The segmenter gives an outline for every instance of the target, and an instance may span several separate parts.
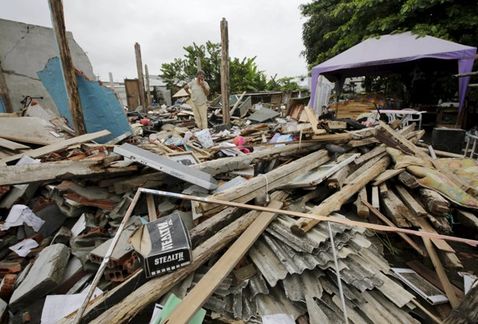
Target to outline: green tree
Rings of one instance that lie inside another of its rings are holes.
[[[304,54],[309,65],[314,65],[320,63],[355,45],[363,40],[373,36],[406,31],[411,31],[419,35],[429,35],[469,45],[478,45],[478,5],[476,0],[337,0],[318,0],[301,6],[302,15],[308,18],[303,27]]]
[[[220,73],[221,51],[220,44],[208,41],[206,44],[200,45],[193,43],[192,45],[184,47],[185,53],[184,57],[175,59],[169,63],[162,64],[160,77],[164,80],[169,89],[176,90],[194,77],[197,71],[197,58],[199,57],[202,68],[206,75],[206,79],[210,86],[212,95],[220,93]],[[251,92],[270,90],[295,90],[300,89],[296,82],[292,82],[292,78],[281,78],[275,82],[275,77],[268,81],[266,73],[258,68],[256,61],[256,57],[246,57],[241,59],[235,58],[230,58],[230,88],[232,93],[239,93],[244,91]]]

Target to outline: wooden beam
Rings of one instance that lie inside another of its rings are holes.
[[[378,186],[379,190],[380,196],[385,198],[388,197],[388,187],[386,183],[385,182],[383,183]]]
[[[221,90],[222,106],[223,124],[230,124],[230,118],[229,95],[229,49],[228,28],[228,24],[226,18],[222,18],[220,25],[221,37],[221,64],[220,68],[221,80]]]
[[[353,182],[348,184],[339,191],[330,196],[319,205],[315,207],[311,210],[311,214],[327,216],[333,212],[339,210],[344,203],[364,187],[368,183],[386,169],[390,162],[390,158],[386,155],[374,165],[356,178]],[[318,220],[301,218],[292,225],[291,230],[298,235],[303,235],[320,222]]]
[[[363,204],[367,207],[368,207],[371,212],[384,223],[390,226],[397,226],[385,216],[377,209],[365,200],[362,200]],[[416,251],[422,256],[426,256],[427,254],[422,247],[421,247],[416,243],[407,235],[403,233],[396,233],[405,241]]]
[[[359,165],[383,153],[387,151],[386,150],[385,146],[381,145],[379,145],[365,154],[354,160],[355,165]]]
[[[446,295],[452,307],[455,308],[459,305],[459,301],[451,284],[448,278],[441,262],[436,251],[429,238],[422,238],[429,256],[434,266],[435,270],[442,285]]]
[[[387,170],[386,170],[375,179],[373,183],[374,186],[377,186],[390,179],[402,173],[406,169],[389,169]]]
[[[357,198],[354,204],[355,204],[357,211],[357,215],[362,218],[367,218],[369,215],[369,209],[363,203],[363,201],[367,201],[367,195],[366,186],[359,191]]]
[[[86,133],[86,127],[84,121],[77,84],[76,73],[72,60],[67,40],[66,34],[62,0],[49,0],[52,24],[59,49],[65,83],[71,113],[73,121],[73,126],[78,136]]]
[[[308,120],[311,125],[313,131],[315,135],[319,135],[327,133],[326,132],[326,130],[322,129],[318,129],[317,124],[318,126],[318,118],[313,110],[309,107],[305,107],[304,110],[306,114]]]
[[[372,206],[378,210],[380,210],[380,201],[379,190],[378,186],[372,186],[371,197]]]
[[[351,174],[345,179],[344,184],[346,184],[353,183],[355,179],[365,172],[365,171],[369,169],[379,161],[382,157],[386,155],[386,154],[387,153],[383,152],[381,154],[367,161]]]
[[[0,61],[0,101],[2,101],[5,107],[5,112],[7,113],[11,113],[13,112],[13,108],[11,100],[9,91],[4,74],[1,63],[1,59]]]
[[[418,225],[415,217],[411,212],[394,192],[390,190],[387,197],[382,197],[382,206],[385,213],[392,221],[400,227],[405,227],[407,228]]]
[[[145,88],[144,81],[143,68],[141,52],[140,44],[136,42],[134,46],[135,50],[135,54],[137,73],[138,77],[139,93],[140,104],[145,110],[147,109],[145,95]]]
[[[102,161],[86,160],[76,161],[66,160],[64,161],[37,163],[39,164],[16,165],[0,166],[0,185],[8,185],[23,184],[44,181],[64,179],[70,179],[78,177],[96,176],[104,174],[120,174],[126,172],[137,171],[137,166],[132,165],[124,168],[108,168],[101,165]]]
[[[418,217],[426,217],[428,213],[426,211],[420,203],[410,194],[406,188],[401,185],[397,184],[394,189],[396,189],[398,194],[407,207]]]
[[[146,109],[151,105],[151,101],[150,84],[149,73],[147,64],[146,63],[144,67],[145,69],[145,79],[146,101],[146,105],[145,109]]]
[[[0,160],[0,164],[14,161],[19,159],[25,155],[34,158],[38,158],[45,155],[61,150],[68,148],[69,146],[78,144],[94,140],[111,134],[108,130],[104,130],[93,133],[86,134],[75,137],[52,144],[41,147],[37,149],[30,150],[25,152],[4,158]]]
[[[191,318],[202,306],[220,284],[224,278],[228,275],[249,250],[251,247],[272,221],[275,217],[276,213],[263,212],[253,222],[207,272],[188,294],[184,297],[182,302],[178,305],[164,322],[165,324],[172,323],[187,323]],[[273,199],[269,205],[272,208],[281,208],[283,202]]]

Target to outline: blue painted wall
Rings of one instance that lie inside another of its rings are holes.
[[[113,90],[100,85],[98,81],[91,81],[82,76],[77,76],[78,89],[83,112],[86,130],[90,133],[106,129],[110,131],[111,135],[95,140],[100,143],[104,143],[127,132],[131,131],[128,121],[123,111],[123,107],[114,94]],[[50,59],[44,69],[37,73],[41,81],[54,101],[61,116],[65,117],[68,121],[69,125],[73,126],[72,117],[69,108],[68,100],[60,61],[58,56]]]
[[[6,108],[2,98],[0,98],[0,113],[2,113],[6,112]]]

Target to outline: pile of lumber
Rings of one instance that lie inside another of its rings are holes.
[[[412,125],[399,129],[380,123],[370,128],[345,130],[346,124],[332,130],[308,111],[305,123],[276,119],[264,123],[238,124],[229,129],[211,129],[202,132],[189,125],[170,122],[157,130],[151,129],[109,144],[96,144],[93,140],[109,134],[105,131],[28,147],[19,139],[0,160],[0,212],[2,217],[0,259],[1,276],[0,295],[4,316],[16,320],[48,318],[67,323],[76,318],[79,305],[69,305],[64,312],[52,312],[54,299],[85,294],[116,233],[120,239],[94,287],[98,289],[82,315],[83,321],[100,323],[137,321],[151,318],[155,303],[164,305],[174,294],[182,300],[166,318],[171,323],[186,323],[203,307],[207,320],[258,322],[273,314],[284,314],[300,323],[339,322],[408,322],[443,320],[464,299],[463,286],[457,280],[458,271],[469,271],[460,251],[463,244],[475,244],[478,202],[472,179],[463,179],[463,172],[454,172],[449,159],[461,160],[445,152],[423,150],[417,144],[424,134]],[[170,273],[146,281],[140,260],[128,243],[129,236],[140,224],[177,212],[188,228],[193,246],[193,263]],[[412,269],[447,297],[447,304],[432,306],[391,275],[391,267],[404,266],[414,260]],[[130,205],[132,216],[121,233],[119,229]]]

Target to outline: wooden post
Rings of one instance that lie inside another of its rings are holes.
[[[13,108],[9,94],[9,92],[3,72],[1,64],[1,60],[0,63],[0,100],[4,103],[6,112],[8,113],[12,113],[13,112]]]
[[[145,103],[146,102],[145,95],[145,88],[144,84],[143,67],[141,55],[141,51],[139,43],[136,42],[134,46],[135,48],[135,52],[137,71],[138,76],[139,92],[140,104],[145,110],[147,107]]]
[[[60,54],[62,64],[62,68],[65,81],[66,89],[69,100],[70,109],[73,120],[73,126],[78,136],[86,133],[86,132],[77,84],[76,75],[67,41],[64,18],[63,11],[63,5],[61,0],[49,0],[49,3],[52,23]]]
[[[220,22],[221,38],[221,67],[220,71],[221,77],[221,85],[222,105],[223,123],[228,125],[230,121],[229,98],[229,58],[228,25],[227,21],[224,17]]]
[[[145,80],[146,86],[145,84],[146,96],[146,104],[145,108],[148,108],[151,104],[150,86],[150,84],[148,68],[147,64],[145,64]]]
[[[199,56],[197,58],[196,56],[196,61],[197,71],[202,70],[201,59]]]

